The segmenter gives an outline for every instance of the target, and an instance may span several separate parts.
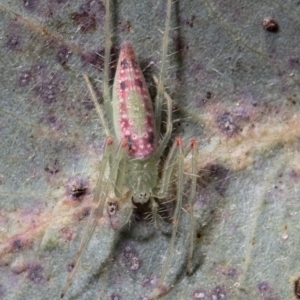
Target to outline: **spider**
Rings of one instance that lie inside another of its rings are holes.
[[[168,288],[164,284],[176,238],[183,198],[184,173],[183,162],[187,153],[192,152],[192,159],[191,188],[189,196],[190,227],[193,234],[194,229],[194,221],[192,209],[196,191],[196,180],[198,148],[195,140],[191,140],[187,148],[184,148],[181,138],[177,137],[170,149],[165,162],[160,161],[171,139],[172,127],[172,100],[164,90],[165,65],[170,28],[171,8],[171,0],[168,0],[166,20],[159,80],[154,77],[157,87],[157,93],[154,110],[145,80],[136,58],[132,45],[128,40],[122,43],[113,86],[111,101],[108,76],[104,76],[103,85],[104,106],[106,110],[106,115],[112,120],[113,128],[109,128],[106,121],[101,107],[98,103],[93,89],[87,75],[83,75],[86,82],[103,127],[107,136],[103,151],[103,155],[97,185],[94,196],[96,206],[91,213],[79,248],[73,263],[74,267],[67,280],[61,296],[64,296],[76,272],[82,255],[94,231],[98,219],[102,217],[106,200],[112,188],[117,198],[126,198],[128,202],[143,204],[150,202],[154,223],[158,223],[158,207],[157,200],[166,198],[171,180],[175,169],[177,173],[176,205],[173,220],[173,226],[171,240],[167,252],[158,284],[147,299],[154,299],[167,292]],[[107,15],[105,32],[106,38],[104,64],[104,74],[108,74],[111,43],[110,32],[110,1],[106,0],[106,7]],[[160,132],[162,116],[161,112],[165,98],[167,109],[167,123],[165,135],[160,139]],[[187,269],[190,270],[193,251],[193,235],[191,233]],[[132,204],[124,219],[128,222],[132,214],[134,205]],[[109,172],[108,179],[103,175],[109,166]]]

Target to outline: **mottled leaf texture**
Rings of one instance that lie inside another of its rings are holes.
[[[182,136],[186,145],[193,136],[199,144],[199,177],[194,207],[196,227],[194,256],[191,273],[186,275],[189,236],[188,207],[184,204],[177,242],[165,282],[169,291],[162,299],[214,300],[219,299],[273,300],[300,299],[300,141],[299,93],[300,71],[300,6],[298,1],[178,0],[173,5],[170,38],[166,88],[174,102],[174,136]],[[59,299],[93,204],[92,199],[105,136],[81,73],[87,73],[101,102],[103,71],[105,5],[99,0],[18,0],[12,1],[2,0],[0,8],[1,39],[0,44],[1,87],[0,110],[0,299]],[[126,203],[121,202],[105,211],[85,252],[77,273],[66,295],[65,299],[146,299],[157,283],[170,238],[172,226],[170,220],[174,207],[172,191],[162,207],[160,228],[156,228],[145,219],[146,209],[138,207],[129,226],[118,229]],[[152,75],[158,75],[166,9],[166,1],[127,0],[112,2],[113,43],[111,76],[114,71],[119,45],[126,39],[132,41],[152,96],[156,93],[152,80]],[[188,156],[185,162],[186,173],[190,171],[190,160]]]

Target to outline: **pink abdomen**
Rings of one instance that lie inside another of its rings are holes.
[[[116,136],[119,141],[123,138],[126,138],[128,142],[128,154],[133,157],[142,159],[148,157],[155,151],[157,144],[157,139],[154,122],[153,110],[151,101],[146,83],[136,58],[132,45],[129,41],[122,42],[113,88],[113,111],[114,125]]]

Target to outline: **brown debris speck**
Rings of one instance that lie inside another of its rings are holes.
[[[294,288],[294,292],[296,299],[300,299],[300,279],[299,277],[296,281],[295,279]]]
[[[279,29],[279,27],[277,23],[274,19],[270,17],[266,17],[266,19],[265,17],[262,24],[264,29],[270,32],[277,32]]]

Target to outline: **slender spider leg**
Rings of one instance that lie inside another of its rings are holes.
[[[114,190],[116,198],[121,198],[123,194],[122,192],[124,185],[126,172],[127,162],[127,161],[124,157],[120,162],[118,171],[117,176],[115,182]]]
[[[105,23],[105,44],[104,65],[104,69],[103,71],[105,75],[103,79],[103,96],[105,111],[110,118],[112,115],[112,111],[110,98],[109,77],[110,53],[112,43],[111,40],[110,27],[111,23],[110,19],[110,0],[106,0],[105,4],[106,10],[106,17],[107,19]],[[100,120],[104,128],[106,136],[112,136],[110,129],[105,120],[103,110],[99,104],[93,88],[87,75],[84,72],[83,76],[89,89],[91,96],[97,112],[100,118]]]
[[[166,60],[168,48],[169,33],[170,29],[171,12],[172,0],[168,0],[167,7],[167,15],[165,25],[165,31],[163,39],[162,55],[161,60],[161,66],[160,68],[159,81],[155,75],[153,78],[157,86],[157,94],[155,102],[155,121],[156,125],[155,128],[159,131],[161,127],[161,114],[162,110],[163,98],[167,99],[167,113],[168,117],[167,124],[167,129],[165,134],[158,147],[157,152],[157,158],[159,159],[168,143],[170,139],[172,131],[173,126],[172,119],[172,101],[169,95],[165,92],[164,87],[164,80],[166,72]]]
[[[178,148],[177,139],[180,140],[180,138],[176,138],[176,140],[173,144],[169,153],[167,157],[167,159],[164,165],[164,169],[162,177],[160,181],[160,188],[154,190],[153,194],[155,198],[162,199],[166,197],[168,191],[172,173],[173,169],[176,159],[176,155],[178,151]]]
[[[104,117],[104,114],[102,109],[97,100],[97,98],[95,94],[95,92],[88,77],[84,72],[83,75],[83,76],[87,85],[93,102],[100,119],[100,121],[105,131],[106,136],[111,136],[111,133],[106,121]]]
[[[105,45],[104,64],[104,68],[103,72],[107,75],[103,77],[103,97],[105,110],[110,117],[112,116],[111,112],[112,112],[110,97],[109,78],[110,53],[111,47],[112,41],[111,43],[110,24],[110,0],[106,0],[105,5],[107,13],[106,16],[107,19],[105,23]],[[89,89],[90,93],[101,122],[105,131],[107,137],[112,135],[106,121],[105,120],[103,111],[97,100],[97,98],[90,82],[90,81],[84,72],[83,76]]]
[[[176,138],[176,139],[172,147],[166,162],[161,183],[161,187],[157,195],[158,198],[164,198],[168,190],[169,185],[172,172],[175,163],[177,163],[177,200],[174,214],[173,219],[173,224],[172,235],[170,243],[167,251],[166,258],[163,265],[161,275],[157,286],[151,293],[147,299],[154,299],[165,293],[167,291],[163,285],[164,280],[166,276],[171,257],[171,254],[174,247],[176,235],[178,227],[182,203],[183,185],[183,168],[184,152],[181,138]]]
[[[94,195],[94,200],[97,204],[92,209],[89,216],[80,245],[75,257],[73,264],[73,270],[69,275],[66,283],[61,294],[61,298],[63,298],[68,289],[77,270],[79,265],[80,260],[85,249],[92,235],[97,224],[97,221],[102,217],[105,203],[111,185],[106,183],[106,180],[104,175],[112,148],[113,148],[113,139],[110,137],[108,137],[105,143],[103,157],[99,173],[97,184]],[[127,142],[123,140],[118,146],[114,164],[112,169],[110,170],[109,183],[113,177],[114,178],[119,166],[120,161],[124,150],[127,146]]]
[[[194,206],[194,202],[196,195],[197,177],[198,155],[199,155],[198,146],[195,140],[191,140],[190,144],[192,149],[192,161],[191,159],[192,167],[192,172],[191,176],[192,176],[191,190],[188,203],[190,218],[190,246],[188,258],[187,271],[188,275],[190,273],[192,260],[193,259],[194,245],[194,241],[195,223],[193,207]]]
[[[196,190],[196,181],[198,150],[196,141],[191,139],[188,149],[184,151],[181,138],[176,138],[165,163],[165,168],[162,176],[160,189],[157,191],[156,198],[164,198],[167,194],[173,169],[176,164],[177,166],[177,197],[175,210],[173,218],[173,227],[171,240],[167,252],[165,261],[163,265],[161,275],[157,286],[151,294],[150,293],[149,299],[154,299],[167,292],[163,284],[170,262],[172,253],[175,243],[180,217],[182,202],[184,175],[184,171],[183,166],[185,154],[186,154],[192,150],[192,176],[191,191],[188,198],[189,200],[190,222],[191,226],[190,245],[188,259],[188,272],[190,269],[191,261],[193,256],[194,244],[194,235],[193,233],[194,229],[193,202],[195,198]]]
[[[174,246],[177,231],[178,227],[181,209],[182,205],[183,185],[183,177],[184,171],[183,169],[184,153],[182,141],[180,138],[176,138],[175,145],[176,152],[177,156],[177,168],[178,166],[177,175],[177,198],[175,210],[173,220],[173,226],[172,235],[169,247],[166,256],[166,260],[162,269],[162,271],[158,286],[162,286],[164,279],[166,275],[170,260],[171,256],[171,253]]]
[[[165,25],[165,31],[163,41],[163,50],[161,60],[161,65],[159,78],[159,82],[157,90],[157,95],[155,105],[156,129],[159,131],[161,127],[161,116],[162,106],[164,94],[164,80],[166,73],[166,61],[168,46],[169,34],[170,28],[171,10],[172,0],[168,0],[167,7],[167,15]]]
[[[110,54],[112,44],[111,39],[111,33],[110,29],[111,25],[110,6],[110,0],[106,0],[105,4],[106,12],[105,33],[105,47],[104,64],[104,68],[103,89],[103,95],[105,111],[111,119],[112,115],[112,104],[110,98],[109,77]]]
[[[111,132],[104,117],[103,109],[101,107],[98,102],[96,97],[95,92],[89,79],[87,75],[84,72],[83,76],[89,89],[91,96],[97,112],[99,116],[101,123],[104,128],[105,132],[107,136],[111,136]],[[119,165],[119,172],[116,172],[116,178],[111,178],[111,182],[114,182],[114,189],[116,197],[120,198],[122,195],[122,189],[124,185],[125,177],[126,163],[127,163],[126,159],[121,159]],[[109,157],[109,162],[110,170],[112,170],[113,166],[114,159],[111,154]],[[104,87],[107,85],[108,88],[108,83],[105,79]],[[105,60],[108,65],[109,63],[109,56],[108,54],[108,59]],[[106,91],[105,87],[104,89],[105,90],[104,94],[105,94],[107,90],[109,93],[109,87]],[[109,47],[109,44],[105,46]],[[104,98],[108,98],[105,95]],[[107,51],[109,51],[110,47]],[[106,52],[104,53],[108,53],[110,52]],[[108,13],[109,15],[109,10]]]
[[[164,98],[166,99],[167,103],[167,129],[165,134],[159,145],[155,159],[159,160],[162,154],[170,139],[172,131],[173,126],[172,119],[172,101],[171,97],[166,93],[168,92],[164,92]],[[151,207],[154,224],[156,228],[159,228],[158,215],[158,205],[154,199],[155,198],[151,197]],[[156,76],[152,76],[155,82],[157,86],[158,84],[158,80]],[[159,196],[157,197],[156,195],[156,198],[160,198]],[[171,174],[171,170],[170,170],[170,176]]]
[[[173,127],[172,116],[172,100],[170,96],[164,91],[163,95],[167,102],[167,129],[165,134],[158,147],[156,156],[158,160],[159,159],[168,143],[170,139]],[[153,78],[156,84],[159,85],[158,80],[156,76],[153,76]],[[154,117],[157,118],[157,115]],[[155,111],[155,115],[156,113],[156,109]]]
[[[154,198],[152,196],[150,199],[151,204],[151,208],[153,219],[154,224],[155,228],[159,229],[160,225],[159,227],[158,212],[158,205]]]

